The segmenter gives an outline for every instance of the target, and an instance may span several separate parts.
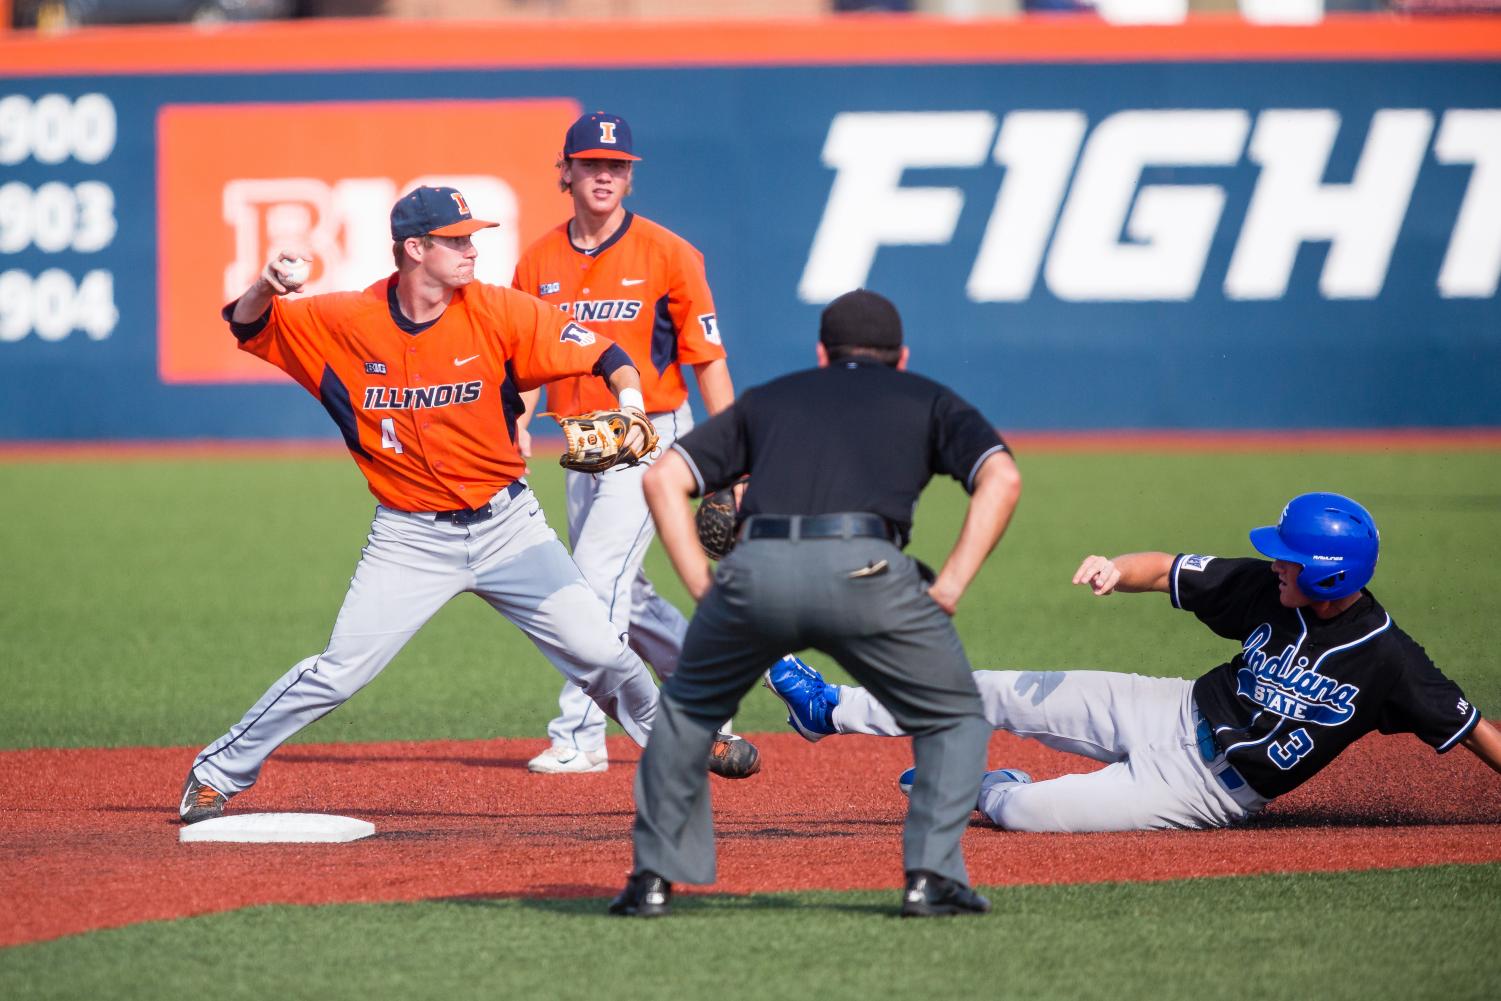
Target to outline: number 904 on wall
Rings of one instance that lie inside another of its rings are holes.
[[[20,341],[32,335],[43,341],[61,341],[78,330],[94,341],[108,339],[118,322],[118,311],[113,300],[113,273],[102,269],[89,271],[78,281],[67,271],[53,268],[35,275],[16,269],[0,272],[0,343]]]

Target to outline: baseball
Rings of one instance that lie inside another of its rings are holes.
[[[294,287],[299,287],[306,283],[310,275],[312,264],[310,260],[303,258],[283,259],[278,263],[278,270],[284,277],[285,283]]]

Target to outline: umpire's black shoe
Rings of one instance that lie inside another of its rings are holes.
[[[609,903],[608,914],[615,916],[657,917],[670,914],[671,883],[652,872],[644,871],[630,876],[624,889]]]
[[[902,917],[923,917],[987,913],[990,909],[990,901],[963,884],[927,871],[915,870],[908,873],[900,913]]]

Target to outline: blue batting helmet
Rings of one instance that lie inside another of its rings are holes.
[[[1351,498],[1331,493],[1307,493],[1294,498],[1286,505],[1276,526],[1259,527],[1250,531],[1250,541],[1257,550],[1270,558],[1298,564],[1303,568],[1297,578],[1298,587],[1313,600],[1335,600],[1359,591],[1373,576],[1379,550],[1379,532],[1369,512]]]

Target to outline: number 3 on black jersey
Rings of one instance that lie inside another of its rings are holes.
[[[1284,771],[1293,768],[1299,760],[1313,750],[1315,744],[1305,728],[1299,728],[1291,732],[1288,740],[1282,743],[1273,743],[1269,745],[1267,753],[1271,761]]]

